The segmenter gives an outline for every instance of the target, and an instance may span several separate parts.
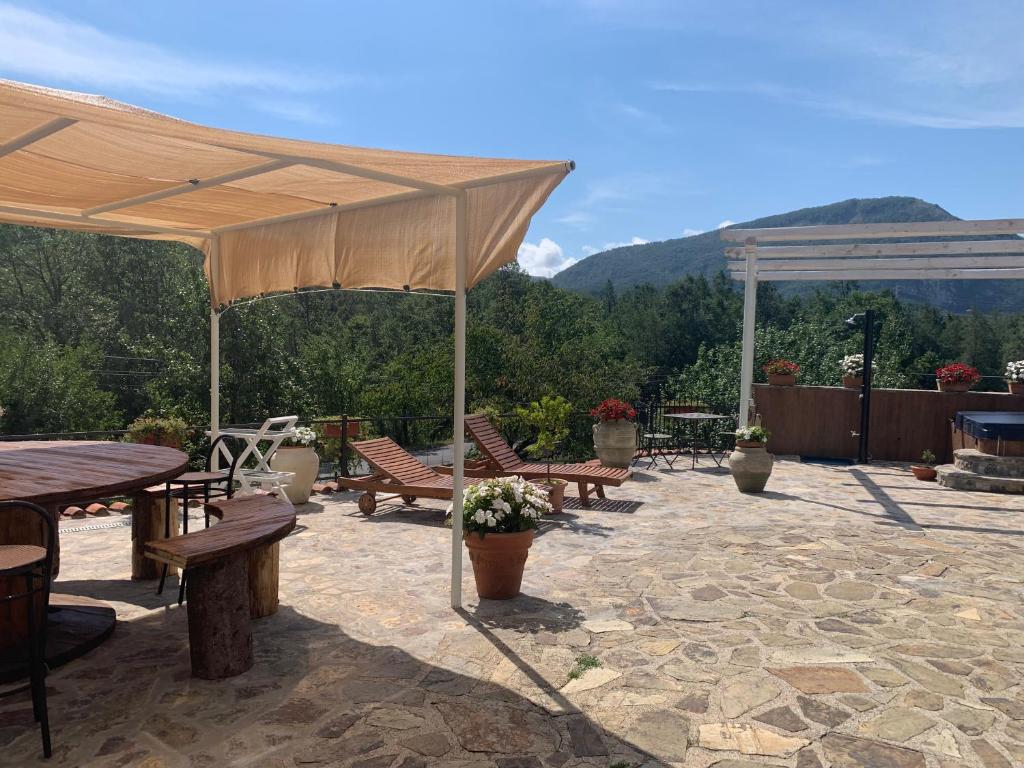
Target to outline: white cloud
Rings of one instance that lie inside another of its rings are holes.
[[[550,277],[576,263],[580,259],[566,255],[559,244],[546,237],[536,244],[525,242],[520,245],[518,252],[518,261],[526,272],[534,276]]]
[[[634,235],[629,242],[606,242],[601,250],[605,251],[627,246],[647,244],[649,240]]]
[[[626,103],[617,103],[612,106],[613,112],[627,119],[641,128],[653,133],[666,133],[671,130],[670,126],[658,115],[648,110]]]
[[[722,229],[736,224],[736,222],[729,219],[725,219],[717,225],[716,229]]]
[[[703,234],[705,230],[689,228],[684,228],[682,233],[683,237],[688,237]]]
[[[294,95],[355,82],[356,78],[314,78],[302,73],[280,70],[243,62],[229,63],[178,54],[148,42],[115,36],[82,22],[0,2],[0,71],[28,79],[108,90],[125,89],[181,98],[193,98],[218,94],[233,90],[260,93],[269,98],[249,98],[248,105],[289,119],[316,122],[322,117],[311,107],[299,101],[279,98],[280,94]]]
[[[594,221],[594,216],[588,212],[582,211],[574,211],[561,217],[556,219],[557,222],[581,229],[585,229]]]

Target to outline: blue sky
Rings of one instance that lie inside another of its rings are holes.
[[[12,3],[0,0],[0,76],[111,96],[192,121],[243,130],[350,144],[446,153],[576,160],[578,166],[536,218],[519,256],[531,273],[548,274],[609,245],[677,237],[768,214],[855,197],[901,194],[923,197],[966,219],[1024,216],[1024,2],[666,2],[638,0],[311,3],[195,2],[119,3],[97,1]]]

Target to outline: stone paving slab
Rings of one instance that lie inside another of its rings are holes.
[[[458,614],[448,607],[449,533],[440,523],[440,503],[413,509],[382,505],[372,519],[358,514],[352,493],[323,496],[299,509],[299,529],[282,544],[281,610],[254,625],[255,668],[237,678],[211,683],[190,678],[185,611],[173,604],[174,587],[157,598],[154,584],[129,581],[130,530],[114,528],[65,535],[59,590],[110,600],[121,619],[112,639],[87,656],[54,672],[48,680],[55,756],[43,764],[27,697],[0,698],[0,766],[288,766],[519,768],[678,766],[705,768],[894,766],[898,768],[994,768],[1024,764],[1024,499],[956,491],[916,481],[903,466],[827,467],[781,461],[764,495],[742,496],[722,469],[645,470],[587,510],[575,509],[546,523],[531,552],[522,596],[506,603],[478,601],[468,569],[463,583],[467,609]],[[596,658],[601,666],[570,680],[582,653]]]

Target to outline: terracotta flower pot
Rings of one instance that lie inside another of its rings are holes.
[[[560,514],[563,510],[565,488],[568,482],[558,479],[545,480],[536,481],[536,484],[547,490],[549,503],[553,506],[550,514]]]
[[[796,382],[796,374],[767,374],[768,384],[775,386],[794,386]]]
[[[757,493],[762,492],[773,470],[773,455],[767,452],[765,445],[752,441],[737,441],[736,447],[729,457],[729,469],[739,491],[743,493]]]
[[[1009,393],[1015,395],[1024,395],[1024,381],[1019,382],[1008,382]]]
[[[937,477],[937,472],[934,467],[922,466],[911,466],[911,470],[916,478],[922,481],[934,481]]]
[[[637,446],[637,432],[634,423],[625,419],[618,419],[595,423],[593,427],[593,436],[596,453],[603,466],[609,467],[628,468],[633,460]]]
[[[483,536],[476,532],[465,533],[464,540],[472,563],[478,596],[484,599],[511,599],[520,593],[522,578],[529,551],[534,539],[534,530],[527,530],[513,533],[489,533]]]
[[[863,377],[842,376],[843,388],[854,389],[860,389],[863,385]]]
[[[966,382],[944,382],[938,379],[938,390],[941,392],[950,392],[961,393],[969,391],[972,385]]]
[[[167,447],[180,450],[182,446],[181,440],[178,437],[160,432],[152,432],[137,436],[135,443],[140,444]]]
[[[325,423],[323,426],[324,438],[335,439],[340,438],[342,430],[340,423]],[[351,438],[358,438],[360,435],[360,421],[347,421],[347,436]]]

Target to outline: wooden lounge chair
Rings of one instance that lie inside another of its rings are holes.
[[[370,466],[374,474],[356,478],[339,477],[337,481],[338,487],[364,491],[358,501],[359,510],[368,516],[374,512],[378,501],[384,501],[400,497],[407,504],[413,504],[417,497],[450,500],[453,496],[452,477],[437,472],[403,449],[389,437],[349,443],[350,447]],[[376,493],[389,493],[393,495],[377,498]]]
[[[484,455],[492,475],[516,475],[528,480],[541,479],[551,477],[577,483],[582,506],[589,506],[589,493],[592,488],[598,498],[604,498],[604,485],[619,486],[632,475],[628,469],[612,468],[590,463],[564,464],[528,463],[519,457],[484,415],[466,415],[465,420],[465,429]]]

